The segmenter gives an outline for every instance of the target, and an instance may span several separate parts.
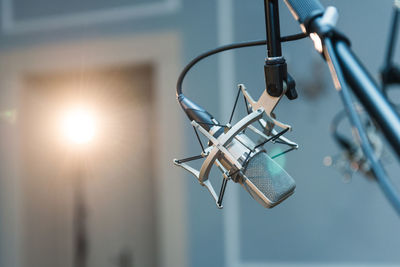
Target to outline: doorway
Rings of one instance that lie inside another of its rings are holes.
[[[154,72],[151,65],[105,67],[99,69],[75,70],[50,73],[29,73],[24,76],[20,116],[22,134],[21,147],[23,170],[22,197],[23,244],[25,253],[24,266],[73,266],[74,258],[81,255],[86,263],[80,266],[119,266],[123,267],[142,266],[157,266],[157,244],[155,179],[152,170],[152,160],[154,151],[153,124],[153,116],[154,104],[152,99]],[[89,109],[96,117],[96,129],[94,140],[85,146],[74,144],[64,138],[62,124],[64,114],[77,107]],[[84,239],[86,249],[77,253],[76,242],[79,238]],[[77,200],[84,209],[84,213],[77,213]],[[82,195],[78,200],[73,196],[78,189]],[[77,178],[81,179],[80,184],[76,183]]]

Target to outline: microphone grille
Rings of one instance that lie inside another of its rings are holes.
[[[244,179],[243,187],[252,195],[252,197],[266,208],[270,208],[278,204],[291,195],[294,191],[296,185],[294,179],[264,151],[261,151],[250,158],[248,163],[245,168],[244,173],[247,179]]]

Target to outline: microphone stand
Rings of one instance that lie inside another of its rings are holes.
[[[187,165],[186,162],[207,157],[209,151],[205,151],[196,129],[197,128],[219,149],[229,156],[229,151],[225,151],[225,143],[221,144],[216,138],[226,131],[231,132],[230,124],[241,90],[245,98],[248,115],[240,127],[239,132],[259,118],[252,118],[256,115],[259,106],[263,107],[266,100],[271,102],[264,111],[276,125],[284,129],[256,146],[263,146],[266,142],[277,139],[291,127],[275,120],[273,112],[275,106],[284,93],[291,100],[297,98],[294,79],[287,73],[287,66],[281,50],[281,42],[298,40],[309,35],[314,42],[316,50],[323,55],[329,66],[336,87],[339,92],[353,125],[357,129],[362,149],[371,164],[371,168],[384,192],[400,216],[400,198],[380,163],[376,157],[356,111],[353,105],[351,95],[347,87],[347,83],[354,93],[377,124],[400,159],[400,117],[362,64],[351,51],[349,40],[335,29],[337,13],[335,8],[324,9],[319,0],[284,0],[289,9],[295,18],[301,25],[303,33],[290,36],[281,37],[280,33],[278,0],[264,0],[265,17],[267,41],[257,41],[227,45],[206,52],[193,59],[183,70],[178,78],[176,90],[177,99],[191,122],[202,149],[201,155],[179,160],[175,159],[174,164],[185,169],[195,176],[203,186],[207,187],[220,208],[227,181],[222,184],[219,198],[215,193],[208,180],[208,171],[206,176],[195,169]],[[208,112],[184,96],[182,89],[183,79],[191,68],[201,60],[217,53],[237,48],[261,45],[267,43],[267,55],[264,66],[266,90],[257,102],[252,99],[244,87],[240,86],[228,125],[221,124]],[[224,179],[229,179],[234,175],[222,167]],[[284,143],[292,147],[288,151],[298,147],[296,143],[285,141]],[[250,114],[248,107],[255,107],[256,111]],[[400,7],[400,0],[395,0],[395,5]],[[271,131],[268,126],[265,121],[262,126]],[[212,162],[207,162],[207,172]],[[242,169],[239,167],[234,174]],[[216,125],[218,130],[214,131]],[[236,133],[231,133],[231,137]],[[249,153],[245,163],[249,157]]]
[[[383,93],[387,96],[387,92],[386,90],[388,85],[393,84],[400,84],[400,69],[393,64],[393,58],[398,32],[399,19],[400,9],[400,0],[395,0],[393,7],[393,14],[391,27],[386,54],[384,66],[381,71],[382,89]]]
[[[177,81],[176,92],[177,99],[179,103],[191,122],[202,151],[200,155],[182,159],[174,159],[174,164],[185,169],[197,178],[201,185],[207,188],[216,202],[218,208],[221,208],[227,181],[231,179],[238,183],[246,166],[260,147],[271,141],[276,141],[281,144],[288,145],[290,148],[276,155],[272,156],[271,160],[297,148],[297,144],[281,136],[291,129],[290,125],[284,124],[276,120],[273,111],[276,105],[284,93],[290,100],[297,99],[294,79],[287,72],[287,66],[281,50],[281,43],[300,39],[308,36],[303,33],[281,37],[280,33],[278,0],[264,0],[266,31],[268,41],[263,40],[226,45],[206,52],[193,59],[182,71]],[[218,53],[232,49],[244,47],[256,46],[267,44],[267,55],[264,66],[266,89],[257,102],[250,96],[243,85],[238,85],[238,92],[228,124],[221,124],[207,111],[186,97],[182,91],[183,79],[191,68],[201,60]],[[226,147],[240,132],[244,132],[254,121],[260,122],[264,132],[251,128],[264,139],[261,143],[247,147],[248,152],[244,153],[243,162],[239,162]],[[223,179],[219,195],[215,191],[208,178],[210,168],[214,164],[223,172]],[[240,94],[243,94],[248,115],[232,127],[231,123]],[[219,154],[223,154],[233,166],[232,173],[231,168],[227,169],[218,161]],[[193,168],[186,163],[195,160],[205,158],[200,171]],[[198,131],[202,133],[210,141],[206,150],[199,136]],[[294,186],[292,192],[277,202],[265,202],[265,207],[273,207],[293,193]],[[270,125],[262,118],[264,113],[268,116]],[[283,130],[279,132],[272,128],[277,125]],[[256,194],[262,194],[260,190],[252,192]]]
[[[304,32],[309,34],[314,43],[316,50],[322,54],[327,62],[336,88],[341,97],[353,127],[357,130],[357,134],[361,147],[371,166],[372,171],[386,196],[400,216],[400,196],[395,187],[388,177],[383,167],[374,153],[372,146],[369,141],[353,103],[352,97],[348,85],[353,92],[379,127],[390,145],[400,158],[400,118],[395,109],[389,102],[371,76],[354,54],[350,48],[350,43],[346,37],[339,32],[335,28],[337,17],[337,10],[333,7],[324,8],[318,0],[286,0],[284,1],[295,18],[300,24]],[[395,0],[395,4],[400,5],[399,0]]]
[[[386,196],[400,216],[400,196],[384,170],[371,145],[354,106],[348,85],[363,105],[368,113],[377,123],[388,141],[400,158],[400,119],[397,113],[365,68],[350,49],[350,44],[346,37],[341,34],[334,27],[334,23],[329,22],[329,17],[324,15],[321,17],[315,17],[306,29],[309,32],[317,35],[320,41],[324,44],[323,54],[329,66],[335,86],[341,97],[352,124],[357,130],[359,141],[363,151],[370,162],[372,171]],[[325,14],[329,14],[327,10]]]
[[[395,110],[382,93],[380,89],[371,76],[364,67],[351,50],[348,43],[342,38],[337,38],[333,37],[333,49],[338,59],[341,68],[343,69],[344,77],[346,81],[357,97],[364,106],[371,117],[375,119],[389,143],[400,158],[400,118]]]
[[[278,0],[264,0],[265,19],[267,42],[267,56],[265,60],[264,70],[267,94],[274,97],[279,97],[284,93],[291,101],[298,97],[295,87],[295,82],[291,76],[287,73],[287,65],[285,59],[282,55],[280,30],[279,11],[279,5]],[[286,86],[286,92],[284,89],[284,82]]]

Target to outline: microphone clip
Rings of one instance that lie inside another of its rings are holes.
[[[280,56],[281,57],[266,58],[265,60],[264,71],[266,79],[266,90],[270,96],[277,97],[281,96],[284,92],[286,96],[287,96],[289,100],[295,100],[298,96],[296,89],[295,81],[292,76],[288,73],[287,69],[287,65],[284,57]]]
[[[279,97],[270,96],[265,90],[257,102],[254,100],[247,91],[244,85],[240,83],[238,95],[241,91],[248,102],[247,108],[248,114],[232,127],[230,124],[222,125],[216,124],[208,129],[200,122],[192,119],[191,124],[194,128],[197,134],[198,131],[208,139],[208,147],[204,148],[201,155],[181,160],[174,159],[174,164],[184,169],[193,175],[201,185],[206,187],[214,200],[218,208],[223,208],[222,202],[227,182],[231,180],[246,186],[250,185],[251,183],[244,173],[250,159],[257,153],[264,151],[263,146],[268,142],[278,142],[289,146],[289,149],[272,157],[272,159],[299,147],[299,146],[282,135],[291,129],[291,126],[276,120],[273,111],[283,94]],[[218,196],[209,178],[211,170],[215,164],[222,173],[223,178],[220,191]],[[262,142],[256,144],[243,133],[247,129],[251,131],[261,138]],[[200,169],[196,169],[190,166],[187,162],[204,158],[204,160]],[[262,131],[252,125],[255,121],[261,126]],[[275,125],[283,129],[279,132],[273,128]],[[234,147],[243,147],[243,150],[238,150]],[[277,204],[273,204],[268,207],[271,207]]]
[[[267,123],[264,119],[260,119],[259,121],[264,130],[264,133],[270,134],[270,133],[274,134],[278,133],[272,128],[276,125],[285,130],[291,131],[291,126],[287,124],[281,122],[275,119],[275,116],[273,112],[276,106],[282,98],[283,94],[277,97],[271,96],[265,89],[259,99],[256,102],[249,93],[246,88],[243,84],[239,84],[239,87],[242,93],[249,104],[249,108],[252,110],[256,110],[262,108],[267,116],[268,122]],[[295,143],[291,141],[287,140],[291,144],[295,145]],[[286,83],[283,84],[286,90]]]
[[[206,187],[215,201],[218,208],[222,208],[222,206],[212,184],[209,179],[209,175],[212,167],[215,164],[222,172],[225,179],[229,179],[243,170],[242,164],[231,153],[226,147],[236,136],[251,124],[261,119],[264,111],[263,109],[258,109],[246,116],[233,126],[225,133],[223,133],[217,138],[212,135],[203,127],[194,120],[190,123],[210,141],[212,145],[206,148],[202,155],[205,159],[200,170],[195,169],[184,162],[174,159],[174,163],[175,165],[183,168],[196,177],[200,184]],[[225,168],[220,162],[219,159],[222,154],[233,164],[235,169],[232,173]],[[234,175],[233,172],[237,172]]]

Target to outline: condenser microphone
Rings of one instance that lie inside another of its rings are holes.
[[[204,153],[205,160],[199,172],[183,162],[174,159],[175,164],[186,169],[198,179],[201,185],[206,186],[215,200],[218,207],[222,207],[214,190],[208,178],[212,166],[215,165],[223,172],[224,177],[231,179],[235,182],[241,184],[250,195],[263,206],[267,208],[272,208],[293,194],[296,186],[293,178],[278,164],[271,158],[261,146],[258,146],[242,131],[248,127],[259,134],[265,139],[269,138],[262,133],[257,131],[255,127],[251,127],[252,123],[261,119],[264,112],[262,108],[256,110],[228,129],[222,127],[216,119],[208,112],[181,94],[178,98],[179,103],[191,121],[193,126],[209,139],[209,146]]]
[[[296,186],[294,179],[279,165],[264,151],[260,151],[251,158],[245,167],[244,176],[241,177],[242,181],[242,185],[251,196],[262,205],[267,208],[272,208],[293,194]]]

